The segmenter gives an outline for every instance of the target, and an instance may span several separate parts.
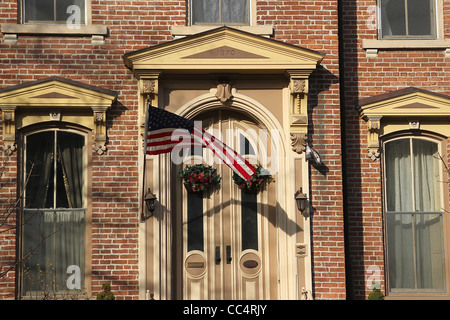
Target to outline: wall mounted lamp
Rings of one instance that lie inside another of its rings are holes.
[[[307,195],[303,193],[302,188],[301,187],[295,194],[295,199],[297,206],[298,210],[303,214],[306,209],[307,204],[308,200]]]
[[[145,196],[144,199],[146,206],[147,210],[151,213],[147,215],[143,212],[142,215],[142,220],[146,220],[152,216],[155,209],[155,202],[157,198],[155,194],[152,193],[150,189],[148,189],[148,191]]]

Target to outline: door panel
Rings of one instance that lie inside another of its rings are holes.
[[[187,299],[271,299],[269,281],[276,279],[276,263],[269,263],[271,254],[275,259],[275,250],[270,250],[269,236],[275,234],[275,224],[269,222],[269,214],[275,210],[269,203],[269,193],[267,189],[255,194],[246,194],[239,189],[232,179],[233,173],[229,167],[217,161],[208,149],[203,149],[203,161],[215,167],[222,178],[220,186],[209,191],[200,196],[189,193],[183,188],[178,196],[182,205],[181,219],[182,243],[179,247],[182,251],[178,256],[183,266],[181,272],[182,298]],[[223,111],[216,111],[199,117],[203,122],[205,129],[234,149],[246,153],[247,159],[256,165],[259,147],[255,135],[248,132],[257,133],[259,129],[256,124],[242,115]],[[193,160],[200,161],[199,157],[192,156],[185,159],[184,165],[193,164]],[[264,146],[264,150],[270,150],[270,147]],[[274,188],[272,181],[270,189]]]

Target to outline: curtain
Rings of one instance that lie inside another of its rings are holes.
[[[426,140],[414,139],[402,139],[387,143],[385,150],[386,173],[387,227],[387,237],[390,287],[396,289],[430,289],[434,290],[443,289],[444,278],[442,220],[439,203],[439,164],[436,157],[437,151],[437,144]]]
[[[192,5],[191,7],[193,24],[198,23],[236,23],[249,24],[249,11],[248,0],[192,0]]]
[[[51,190],[53,181],[51,178],[53,176],[54,144],[54,132],[43,132],[41,133],[33,134],[27,137],[26,150],[26,172],[25,180],[26,185],[25,188],[26,207],[31,208],[48,208],[53,207],[53,198],[51,194],[53,190]]]
[[[67,274],[67,267],[74,265],[79,267],[81,284],[84,285],[85,253],[85,221],[86,211],[83,207],[84,163],[83,159],[84,151],[84,137],[73,133],[50,131],[31,135],[27,137],[27,159],[35,161],[40,164],[31,176],[29,188],[27,185],[27,207],[24,211],[23,251],[25,256],[31,249],[36,251],[24,262],[23,283],[22,294],[27,295],[32,293],[38,296],[60,294],[67,291],[66,280],[72,274]],[[54,143],[55,139],[56,134],[56,148]]]
[[[83,207],[83,201],[82,194],[84,181],[83,170],[84,137],[66,132],[58,132],[58,151],[61,156],[63,180],[64,186],[69,208],[79,208]]]

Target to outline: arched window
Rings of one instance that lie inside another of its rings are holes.
[[[391,292],[403,293],[432,292],[442,292],[446,290],[444,244],[444,221],[442,201],[443,180],[442,175],[442,167],[438,142],[428,139],[413,137],[402,137],[384,142],[385,221],[386,225],[388,269],[388,281]]]
[[[85,269],[86,245],[85,241],[87,218],[87,159],[86,146],[87,137],[84,133],[54,128],[24,134],[21,158],[22,164],[22,188],[24,192],[22,234],[22,249],[24,260],[22,278],[22,296],[47,294],[51,296],[60,294],[71,289],[80,289],[85,288]],[[67,270],[76,270],[74,273]],[[71,275],[70,284],[68,279]]]

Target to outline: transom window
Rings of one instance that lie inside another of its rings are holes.
[[[68,24],[70,25],[77,24],[86,25],[86,0],[22,0],[23,23],[28,23]]]
[[[381,39],[418,39],[423,38],[434,39],[437,37],[436,26],[436,0],[380,0],[381,8],[380,12],[381,16]]]
[[[245,25],[249,25],[250,21],[249,16],[249,0],[191,0],[191,17],[192,25],[199,24],[224,24]]]
[[[86,153],[86,136],[72,132],[57,130],[48,130],[25,135],[23,158],[24,175],[23,184],[25,189],[23,215],[23,255],[29,257],[24,260],[22,279],[22,296],[44,295],[48,297],[62,294],[74,289],[84,289],[85,263],[86,248],[85,243],[86,213]],[[68,284],[68,277],[75,275]]]
[[[390,291],[400,293],[445,292],[445,268],[443,222],[443,213],[441,199],[443,186],[438,144],[433,141],[416,138],[403,138],[386,142],[384,146],[385,176],[385,201],[388,271],[388,275]]]

